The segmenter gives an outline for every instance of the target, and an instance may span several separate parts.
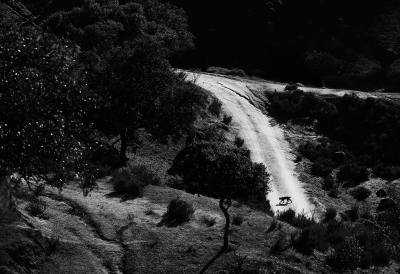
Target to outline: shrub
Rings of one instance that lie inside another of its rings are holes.
[[[321,161],[316,161],[318,162],[313,163],[311,169],[312,174],[325,178],[326,177],[331,173],[333,169],[332,168]]]
[[[275,219],[273,219],[273,220],[267,231],[267,233],[273,231],[278,227],[279,221]]]
[[[356,200],[361,201],[365,200],[367,198],[371,195],[371,190],[370,190],[367,188],[362,186],[358,186],[360,187],[357,187],[350,192],[351,194]]]
[[[25,208],[32,216],[39,217],[43,217],[47,206],[45,202],[45,201],[42,200],[35,196],[28,202],[28,203],[26,207]]]
[[[53,236],[49,238],[48,239],[49,250],[51,254],[54,254],[57,250],[60,244],[60,238],[57,236]]]
[[[211,103],[208,108],[209,111],[216,116],[219,116],[221,111],[222,105],[222,103],[218,98],[214,97]]]
[[[337,214],[337,210],[336,209],[332,207],[328,207],[325,212],[324,215],[325,222],[326,221],[334,220]]]
[[[243,146],[244,142],[244,139],[241,138],[237,136],[235,137],[235,141],[234,141],[236,146],[239,148]]]
[[[325,190],[329,190],[333,188],[334,188],[335,184],[335,180],[334,180],[333,176],[328,175],[324,180],[322,188]]]
[[[278,212],[277,217],[278,220],[288,223],[296,227],[303,228],[305,228],[311,225],[316,223],[313,217],[309,217],[304,213],[296,214],[296,212],[292,209],[290,208],[284,211]]]
[[[166,185],[172,188],[182,190],[184,189],[184,184],[182,178],[178,176],[170,176],[167,180]]]
[[[232,218],[232,224],[236,226],[240,226],[243,222],[244,220],[243,216],[239,215],[233,215]]]
[[[203,216],[202,221],[206,226],[206,227],[210,227],[214,226],[216,222],[216,218],[215,218],[208,216]]]
[[[230,124],[232,120],[232,116],[228,116],[225,114],[224,113],[223,119],[223,123],[227,125],[229,125]]]
[[[358,213],[359,207],[356,205],[354,205],[350,208],[351,209],[346,211],[346,215],[350,218],[350,220],[354,222],[355,221],[357,220],[359,216],[359,211]]]
[[[161,182],[161,180],[156,173],[144,165],[134,165],[132,166],[126,167],[116,170],[112,175],[111,182],[115,191],[119,193],[133,195],[131,196],[138,197],[142,196],[145,186],[150,184],[155,185],[159,185]]]
[[[303,254],[308,256],[312,255],[314,249],[316,245],[315,241],[310,235],[311,231],[308,229],[306,229],[301,232],[299,236],[297,237],[294,235],[292,235],[292,244],[295,249],[299,252]]]
[[[347,237],[344,242],[344,243],[336,247],[334,252],[327,256],[327,264],[337,269],[349,269],[354,270],[360,265],[363,251],[357,239],[353,237]]]
[[[178,223],[182,223],[187,221],[191,218],[190,217],[194,212],[195,211],[193,205],[177,197],[177,198],[174,199],[170,201],[167,211],[165,216],[170,220]]]
[[[332,187],[334,188],[331,188],[328,194],[328,196],[335,198],[337,198],[337,197],[339,193],[339,189],[336,187]]]
[[[341,180],[349,180],[354,184],[352,185],[357,185],[369,179],[369,172],[366,167],[362,166],[358,166],[357,164],[353,163],[349,163],[344,165],[339,169],[338,176]]]

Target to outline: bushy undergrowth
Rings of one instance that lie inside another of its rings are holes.
[[[304,213],[297,214],[293,209],[289,208],[287,210],[279,212],[278,213],[276,217],[280,221],[288,223],[296,227],[300,228],[304,228],[316,223],[315,218],[311,217],[308,216]]]
[[[239,215],[236,215],[236,214],[232,216],[232,225],[239,226],[241,226],[244,220],[243,216]]]
[[[139,197],[142,196],[144,189],[147,185],[160,185],[161,181],[156,172],[152,170],[148,167],[144,165],[133,165],[127,167],[121,168],[115,171],[112,175],[111,184],[113,185],[114,191],[118,192],[118,193],[131,195],[135,197]]]
[[[371,190],[368,189],[368,188],[361,186],[359,186],[355,188],[350,192],[351,194],[356,200],[361,201],[362,201],[368,198],[371,194]]]
[[[299,89],[282,93],[270,93],[266,95],[270,102],[269,111],[276,114],[285,119],[295,118],[294,122],[306,119],[317,122],[317,132],[329,137],[329,146],[320,140],[316,143],[309,142],[300,146],[299,150],[302,155],[313,161],[312,171],[316,176],[326,177],[333,168],[339,167],[338,179],[343,182],[347,182],[346,186],[355,186],[368,179],[370,174],[367,168],[372,168],[375,175],[385,179],[392,180],[400,177],[400,158],[395,156],[400,154],[400,111],[381,100],[373,98],[362,99],[353,94],[347,95],[340,98],[325,100],[311,93],[304,92]],[[337,152],[343,153],[346,157],[340,161],[334,161],[333,155]]]
[[[171,221],[173,221],[179,224],[188,221],[195,210],[194,209],[193,205],[177,197],[177,198],[174,199],[170,201],[165,217],[169,219]]]
[[[222,104],[222,102],[218,99],[215,96],[212,100],[212,101],[208,108],[209,111],[216,116],[219,116],[221,112]]]
[[[41,218],[45,217],[44,213],[47,207],[47,205],[45,201],[36,196],[33,196],[28,203],[25,208],[31,215],[37,217],[41,217]]]
[[[226,75],[238,76],[242,77],[246,76],[246,73],[241,69],[236,68],[230,69],[218,67],[209,67],[206,72],[219,74]]]

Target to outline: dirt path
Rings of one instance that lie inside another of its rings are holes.
[[[272,192],[267,196],[274,210],[281,210],[290,207],[294,209],[298,212],[306,211],[307,213],[313,211],[313,206],[309,201],[294,171],[293,155],[290,152],[289,145],[285,139],[283,131],[278,125],[274,125],[271,119],[254,106],[257,105],[257,99],[249,89],[258,88],[252,85],[250,81],[240,81],[223,77],[215,76],[204,74],[198,74],[196,84],[210,91],[219,99],[223,102],[223,111],[232,116],[233,120],[232,124],[238,131],[239,136],[245,140],[245,145],[251,150],[252,161],[264,163],[267,167],[271,175],[272,181]],[[277,206],[280,197],[287,196],[292,197],[293,203],[286,206]]]

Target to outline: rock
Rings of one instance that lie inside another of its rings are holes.
[[[347,158],[346,153],[342,151],[338,151],[333,154],[333,161],[337,163],[343,163]]]
[[[389,198],[382,198],[377,208],[377,211],[384,211],[388,209],[395,208],[397,207],[397,205],[395,201],[393,199]]]
[[[387,192],[383,189],[379,189],[376,193],[376,196],[379,197],[386,197],[387,196]]]

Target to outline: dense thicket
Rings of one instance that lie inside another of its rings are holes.
[[[67,12],[58,12],[49,17],[44,24],[45,28],[60,36],[70,39],[78,44],[81,48],[82,52],[79,57],[87,72],[89,88],[94,90],[99,98],[99,108],[92,114],[94,125],[108,136],[112,137],[118,135],[121,141],[120,152],[120,165],[126,165],[126,151],[128,146],[135,143],[134,137],[134,131],[140,128],[146,128],[157,138],[165,140],[169,136],[179,137],[183,131],[188,129],[196,116],[196,107],[201,101],[201,96],[199,90],[182,83],[181,79],[174,74],[167,59],[172,54],[190,47],[192,43],[192,36],[187,30],[186,19],[183,11],[167,4],[162,4],[154,0],[138,0],[121,5],[114,1],[100,1],[86,0],[83,5]]]
[[[376,175],[386,179],[394,179],[400,177],[400,160],[397,156],[400,152],[400,133],[399,110],[381,100],[372,98],[362,99],[353,94],[334,99],[329,102],[311,93],[307,93],[299,90],[289,92],[269,94],[270,106],[270,111],[288,118],[308,118],[318,120],[317,130],[330,138],[330,143],[322,139],[320,145],[308,143],[300,147],[300,151],[314,162],[313,171],[318,175],[326,177],[334,167],[340,166],[339,179],[350,179],[354,182],[358,183],[368,178],[366,167],[372,167]],[[335,152],[341,152],[347,155],[347,160],[342,163],[335,162],[333,156]]]

